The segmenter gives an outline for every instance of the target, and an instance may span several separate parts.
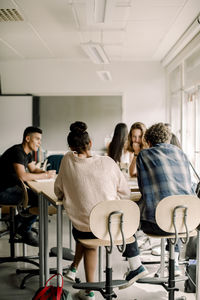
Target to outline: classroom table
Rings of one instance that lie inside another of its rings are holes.
[[[131,192],[131,196],[130,199],[136,202],[140,200],[141,196],[141,194],[139,190],[137,178],[135,177],[127,177],[127,181]]]
[[[27,182],[30,188],[36,192],[39,196],[39,266],[40,264],[39,281],[40,287],[43,286],[49,277],[49,265],[48,261],[49,257],[48,240],[48,202],[52,203],[57,209],[57,272],[62,274],[62,201],[59,201],[54,193],[54,180],[40,180],[38,181],[29,181]],[[61,279],[58,275],[58,285],[61,286]]]
[[[134,192],[139,192],[138,182],[136,177],[127,177],[127,181],[130,189],[132,194],[133,191]]]

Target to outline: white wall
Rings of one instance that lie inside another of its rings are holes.
[[[85,62],[77,63],[70,62],[63,60],[33,60],[31,61],[12,61],[0,63],[2,93],[31,93],[37,95],[119,95],[123,95],[124,110],[123,115],[123,120],[129,126],[136,121],[143,121],[147,126],[159,121],[165,121],[165,113],[166,109],[165,104],[164,75],[164,71],[159,62],[113,62],[104,68],[111,72],[113,79],[111,82],[102,82],[96,74],[96,70],[102,69],[102,67],[94,64]]]
[[[23,134],[25,128],[32,125],[32,96],[1,96],[0,99],[0,142],[1,140],[0,147],[0,154],[4,152],[7,148],[15,144],[18,144],[22,142]]]

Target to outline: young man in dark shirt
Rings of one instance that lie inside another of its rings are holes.
[[[56,171],[44,171],[36,167],[32,159],[31,151],[37,151],[41,143],[42,134],[42,130],[39,128],[30,126],[26,128],[23,135],[23,139],[22,144],[15,145],[8,149],[1,155],[0,160],[0,205],[3,204],[11,205],[12,204],[17,205],[22,201],[23,191],[20,184],[20,180],[25,182],[32,180],[50,178],[54,177]],[[16,223],[18,227],[15,232],[22,236],[22,240],[26,243],[33,246],[38,246],[38,238],[31,230],[31,225],[36,221],[36,216],[24,217],[17,215],[16,218]],[[37,195],[33,191],[29,189],[28,191],[29,197],[29,206],[38,206],[38,199]]]

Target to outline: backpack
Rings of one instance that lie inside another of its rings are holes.
[[[71,295],[67,290],[63,289],[63,276],[60,274],[54,274],[53,276],[48,279],[44,287],[39,288],[36,292],[32,299],[33,300],[72,300],[72,296]],[[56,276],[61,276],[62,280],[62,286],[60,287],[50,285],[48,286],[49,281]]]

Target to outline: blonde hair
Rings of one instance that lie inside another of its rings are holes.
[[[131,126],[128,136],[128,143],[127,150],[130,152],[134,152],[133,148],[132,135],[132,130],[137,129],[141,130],[142,136],[141,149],[144,149],[148,147],[148,146],[144,138],[144,137],[146,130],[146,126],[141,122],[136,122]]]

